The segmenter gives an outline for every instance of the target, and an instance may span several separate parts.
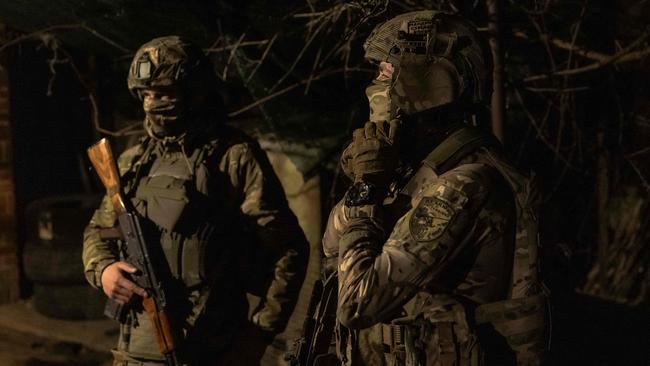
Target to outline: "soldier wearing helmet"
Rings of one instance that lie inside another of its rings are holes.
[[[137,51],[129,71],[128,86],[131,92],[142,101],[145,114],[144,126],[147,134],[137,145],[125,151],[118,160],[124,193],[138,213],[156,227],[155,237],[146,240],[158,242],[169,267],[171,283],[166,284],[173,294],[170,300],[174,323],[180,326],[184,336],[179,347],[182,364],[187,365],[241,365],[258,364],[262,353],[274,334],[283,330],[294,307],[306,268],[308,245],[295,217],[289,208],[282,189],[264,152],[256,142],[241,132],[224,124],[224,113],[211,63],[200,48],[176,36],[153,39]],[[132,298],[148,294],[127,278],[136,269],[122,261],[120,243],[108,234],[115,223],[115,214],[107,196],[95,213],[84,233],[83,259],[87,281],[129,309],[121,328],[117,347],[113,352],[116,365],[152,365],[165,364],[148,317]],[[249,321],[246,292],[260,296],[262,300]]]
[[[537,276],[537,202],[534,184],[504,159],[498,140],[472,123],[475,112],[490,94],[486,92],[489,69],[488,56],[474,27],[460,16],[434,11],[419,11],[400,15],[376,27],[365,43],[365,57],[378,65],[378,75],[366,90],[370,105],[370,121],[354,132],[352,142],[344,151],[341,162],[344,171],[354,181],[343,199],[331,211],[323,242],[325,276],[338,276],[337,355],[344,365],[536,365],[540,363],[546,344],[546,293]]]

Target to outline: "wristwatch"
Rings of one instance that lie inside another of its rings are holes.
[[[365,205],[377,203],[378,198],[377,195],[377,189],[375,185],[371,183],[363,181],[360,181],[355,183],[350,187],[346,193],[345,200],[345,205],[349,207]]]

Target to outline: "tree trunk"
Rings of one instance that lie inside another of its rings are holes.
[[[493,59],[493,90],[491,104],[491,110],[492,132],[501,142],[504,142],[504,125],[505,103],[503,75],[504,71],[503,58],[503,53],[501,47],[501,33],[500,35],[501,23],[500,15],[501,9],[501,0],[486,0],[488,15],[488,24],[489,42]]]

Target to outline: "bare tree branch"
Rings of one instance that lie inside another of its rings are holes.
[[[108,44],[125,53],[130,53],[131,51],[93,29],[83,24],[64,24],[62,25],[56,25],[44,28],[34,32],[22,35],[5,43],[0,46],[0,52],[9,47],[28,40],[41,39],[47,34],[57,32],[67,31],[84,30]]]
[[[229,117],[234,117],[263,104],[279,96],[308,83],[330,76],[347,72],[353,72],[374,73],[374,70],[357,67],[353,68],[343,68],[327,71],[311,78],[306,79],[291,85],[266,96],[238,110],[228,114]]]
[[[73,60],[69,53],[65,49],[61,48],[58,50],[67,57],[68,63],[73,71],[74,74],[78,80],[83,86],[88,93],[88,98],[91,104],[93,125],[98,132],[115,137],[137,134],[141,134],[140,130],[135,131],[135,127],[141,126],[141,123],[133,124],[117,131],[112,131],[102,128],[101,126],[99,110],[97,100],[95,94],[89,86],[82,74],[76,65],[72,60]]]
[[[231,48],[228,60],[224,68],[221,79],[225,81],[227,77],[227,74],[228,68],[237,50],[240,46],[242,42],[246,35],[245,31],[239,38],[235,45]]]
[[[503,58],[503,53],[501,49],[500,20],[501,3],[500,0],[487,0],[488,16],[489,21],[488,26],[489,40],[493,61],[493,88],[491,104],[492,130],[493,134],[502,142],[504,141],[505,96],[503,75],[504,71]]]
[[[632,158],[649,153],[650,153],[650,147],[646,147],[644,148],[639,150],[632,153],[626,155],[626,158]]]
[[[549,79],[554,76],[571,76],[581,74],[586,72],[593,71],[617,62],[637,60],[650,54],[650,48],[638,51],[633,53],[632,50],[642,43],[649,36],[649,32],[646,31],[636,40],[622,50],[603,61],[599,61],[582,67],[558,71],[553,72],[549,74],[532,76],[524,78],[523,82],[530,82]]]
[[[271,39],[268,43],[268,44],[259,60],[258,60],[256,65],[249,75],[244,83],[246,85],[251,81],[253,77],[257,72],[260,67],[265,60],[267,56],[278,36],[277,32]]]
[[[209,53],[217,53],[226,51],[230,51],[237,48],[241,47],[254,46],[260,46],[268,44],[271,41],[267,40],[262,40],[258,41],[250,41],[242,42],[238,44],[230,45],[219,47],[215,47],[215,46],[205,49],[204,48],[204,52]]]
[[[554,146],[548,139],[537,122],[537,121],[533,115],[526,106],[526,105],[521,94],[517,88],[514,88],[515,95],[519,103],[530,122],[537,132],[537,135],[540,139],[556,156],[559,159],[566,165],[574,170],[579,171],[580,169],[575,166],[566,158],[561,154],[557,146]]]
[[[650,185],[645,177],[642,173],[638,166],[630,159],[629,158],[630,155],[628,155],[624,157],[626,162],[630,165],[635,172],[639,178],[641,182],[641,184],[646,190],[646,191],[650,192]]]
[[[601,62],[605,62],[611,56],[604,54],[591,50],[585,48],[557,38],[553,38],[546,35],[541,35],[539,38],[540,41],[546,41],[556,47],[564,50],[571,51],[580,56],[589,59]],[[514,31],[514,36],[518,38],[528,40],[533,40],[525,32],[521,31]]]

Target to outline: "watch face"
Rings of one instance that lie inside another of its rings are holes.
[[[358,187],[358,195],[361,200],[365,200],[369,198],[370,196],[370,187],[367,183],[363,182],[360,183]]]
[[[358,182],[351,186],[347,193],[345,203],[348,206],[356,206],[360,205],[369,204],[373,202],[374,191],[374,187],[372,184],[365,182]]]

